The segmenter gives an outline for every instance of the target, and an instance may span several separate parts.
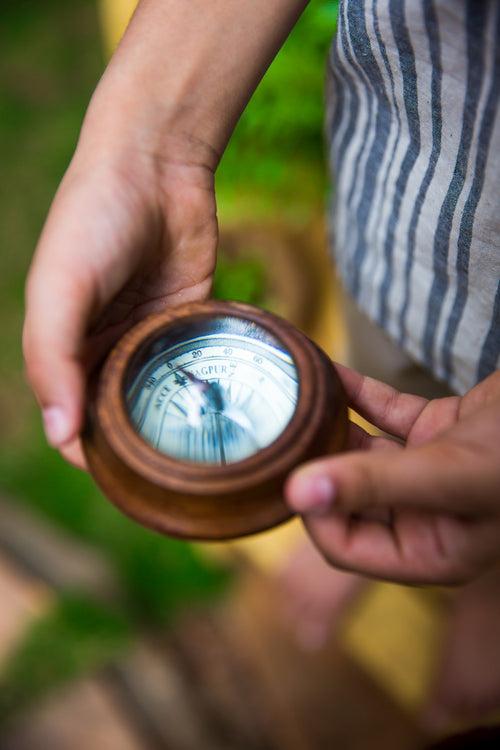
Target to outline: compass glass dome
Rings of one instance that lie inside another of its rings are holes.
[[[129,367],[125,384],[125,400],[130,420],[141,437],[160,452],[184,461],[218,465],[230,464],[245,459],[274,442],[290,421],[294,413],[298,396],[297,370],[290,354],[279,340],[258,324],[238,317],[214,316],[183,321],[169,327],[137,352]]]

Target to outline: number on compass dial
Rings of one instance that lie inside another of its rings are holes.
[[[293,415],[298,397],[297,373],[292,358],[279,341],[258,325],[238,318],[222,317],[184,326],[176,332],[156,341],[128,381],[125,397],[131,421],[138,433],[158,451],[182,460],[213,464],[233,463],[248,457],[270,444],[281,434]]]

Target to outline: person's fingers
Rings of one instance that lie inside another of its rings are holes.
[[[26,315],[23,337],[23,348],[28,378],[42,410],[47,439],[54,447],[60,447],[75,438],[81,426],[85,376],[82,363],[82,349],[85,330],[94,301],[87,284],[81,276],[65,273],[63,269],[50,269],[42,262],[35,268],[28,285]]]
[[[23,341],[27,375],[42,410],[47,437],[52,446],[59,447],[76,438],[82,423],[85,379],[83,361],[89,357],[84,345],[90,327],[110,299],[122,288],[139,259],[139,247],[129,253],[127,243],[134,245],[135,236],[130,237],[123,231],[125,208],[117,208],[119,192],[112,196],[109,182],[96,180],[89,185],[86,179],[66,177],[55,200],[40,239],[28,279],[26,291],[26,312]]]
[[[366,451],[378,451],[399,450],[403,448],[403,445],[397,441],[382,436],[370,434],[359,425],[354,422],[350,421],[348,425],[348,431],[346,445],[346,450],[355,451],[353,450]]]
[[[336,369],[348,396],[349,405],[366,419],[382,430],[404,440],[416,421],[429,402],[424,398],[409,394],[402,393],[384,383],[363,375],[352,369],[336,363]]]
[[[291,474],[285,488],[285,496],[291,509],[301,514],[320,512],[334,507],[345,513],[363,512],[372,508],[407,507],[437,511],[471,514],[489,513],[492,498],[496,496],[498,477],[497,465],[487,451],[476,450],[473,443],[444,436],[439,440],[397,451],[358,451],[320,459],[304,465]]]
[[[497,541],[500,531],[499,524],[487,520],[478,522],[462,520],[443,515],[404,510],[393,515],[391,520],[385,523],[333,511],[327,515],[305,517],[304,522],[311,537],[328,562],[337,567],[369,576],[403,583],[451,585],[468,582],[492,562],[497,554]]]

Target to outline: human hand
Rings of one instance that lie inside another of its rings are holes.
[[[72,463],[83,467],[84,462],[77,438],[83,422],[86,377],[89,371],[124,331],[147,313],[163,307],[206,298],[209,294],[216,256],[217,225],[210,152],[199,143],[192,144],[176,141],[172,148],[175,158],[170,159],[168,147],[160,156],[145,145],[98,143],[84,131],[79,148],[55,198],[40,239],[28,278],[26,298],[27,304],[23,343],[28,377],[42,410],[47,438]]]
[[[500,370],[493,374],[472,389],[464,396],[430,400],[398,392],[389,386],[341,366],[337,366],[352,408],[395,439],[372,436],[351,422],[348,448],[353,452],[312,461],[296,470],[288,480],[285,492],[290,509],[302,515],[307,531],[328,562],[337,567],[375,577],[406,583],[460,584],[470,581],[500,561]]]
[[[81,465],[83,458],[74,443],[82,424],[86,373],[120,334],[137,319],[156,308],[202,299],[208,295],[215,262],[217,228],[213,181],[214,171],[247,100],[306,5],[308,0],[221,0],[208,10],[204,0],[141,0],[122,40],[93,95],[75,157],[59,189],[40,240],[28,280],[24,348],[28,376],[43,411],[48,440],[74,462]]]

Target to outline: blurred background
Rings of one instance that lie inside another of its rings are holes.
[[[126,519],[102,497],[87,476],[65,464],[45,443],[37,407],[24,381],[20,346],[23,309],[23,285],[30,259],[52,197],[71,156],[89,97],[134,5],[130,0],[4,0],[0,7],[1,84],[0,103],[0,337],[0,748],[53,750],[163,748],[176,750],[375,749],[419,747],[415,717],[426,690],[440,635],[440,620],[429,600],[395,586],[373,585],[320,651],[306,651],[298,645],[279,601],[281,571],[303,535],[298,523],[244,542],[206,547],[161,538]],[[214,293],[219,298],[244,300],[274,310],[294,322],[339,360],[343,355],[343,329],[328,257],[324,219],[327,189],[322,137],[324,73],[327,53],[336,24],[337,2],[313,0],[259,87],[238,126],[217,175],[221,246]]]

